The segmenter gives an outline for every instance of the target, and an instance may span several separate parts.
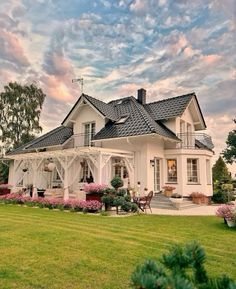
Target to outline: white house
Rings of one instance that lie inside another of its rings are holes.
[[[92,182],[109,184],[112,177],[118,175],[124,180],[126,186],[129,182],[131,187],[135,187],[139,181],[142,189],[146,188],[155,192],[159,192],[165,184],[176,187],[175,191],[184,196],[188,196],[193,192],[202,192],[211,197],[212,193],[211,159],[213,154],[213,145],[210,137],[200,131],[205,130],[206,125],[195,93],[175,97],[149,103],[146,102],[146,93],[145,89],[140,89],[136,98],[132,96],[119,99],[106,103],[85,94],[81,95],[59,127],[9,153],[6,157],[12,160],[10,164],[9,183],[13,183],[13,191],[23,186],[33,185],[33,195],[37,195],[37,189],[46,189],[46,195],[58,191],[64,199],[75,198],[85,182]]]

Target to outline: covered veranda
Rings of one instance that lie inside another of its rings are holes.
[[[124,163],[128,172],[129,181],[131,186],[134,185],[134,153],[130,151],[93,147],[85,147],[83,148],[75,148],[60,150],[42,151],[38,151],[30,153],[12,155],[6,156],[7,159],[15,161],[10,164],[9,183],[12,183],[12,191],[16,192],[18,188],[24,186],[24,184],[30,184],[32,187],[32,196],[36,198],[38,189],[43,187],[46,189],[52,188],[50,180],[48,183],[48,171],[45,172],[45,167],[47,167],[49,163],[53,165],[53,170],[56,171],[61,181],[63,194],[63,199],[66,200],[70,198],[70,194],[73,194],[73,191],[81,173],[82,163],[86,160],[89,168],[92,173],[94,182],[98,184],[109,184],[112,176],[112,158],[120,158]]]

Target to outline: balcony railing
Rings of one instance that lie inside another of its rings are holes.
[[[178,147],[181,148],[189,148],[193,149],[198,148],[207,148],[212,150],[214,147],[212,140],[210,136],[204,133],[181,133],[176,136],[181,139],[181,143],[178,144]]]
[[[101,143],[99,142],[93,142],[92,139],[93,135],[91,134],[85,134],[82,133],[78,134],[74,134],[73,137],[73,147],[101,147]]]

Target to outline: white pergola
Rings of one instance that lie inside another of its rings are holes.
[[[104,177],[109,177],[105,174],[104,170],[112,157],[120,157],[125,162],[129,175],[130,183],[134,185],[134,153],[130,151],[95,147],[81,147],[79,148],[73,148],[61,150],[54,150],[42,152],[36,151],[36,152],[12,155],[6,156],[6,158],[14,160],[12,172],[13,188],[15,188],[20,181],[22,181],[25,175],[22,171],[22,167],[27,166],[27,169],[31,171],[31,180],[33,187],[33,196],[37,196],[37,191],[38,179],[42,177],[43,168],[45,164],[45,161],[49,160],[53,161],[62,182],[64,191],[64,200],[69,199],[69,189],[79,177],[81,170],[81,165],[80,163],[82,159],[86,159],[91,170],[94,176],[94,181],[99,184],[102,184]]]

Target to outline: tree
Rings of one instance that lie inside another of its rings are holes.
[[[220,182],[230,180],[230,174],[226,165],[222,157],[220,155],[219,157],[215,164],[214,164],[212,172],[213,172],[213,180],[214,182],[218,181]]]
[[[138,289],[236,289],[236,283],[226,275],[219,276],[213,278],[208,275],[204,265],[206,257],[204,249],[195,241],[182,247],[179,245],[175,245],[168,253],[163,255],[158,262],[151,260],[147,260],[143,265],[139,265],[131,276],[132,287]]]
[[[227,139],[226,141],[227,147],[223,152],[223,156],[226,161],[226,163],[233,164],[231,163],[236,162],[236,130],[232,130],[229,134]],[[233,121],[236,123],[236,120]]]
[[[12,82],[5,86],[4,87],[4,91],[0,93],[0,141],[2,141],[8,149],[16,148],[25,143],[26,143],[34,138],[36,133],[38,133],[42,131],[39,121],[43,103],[46,95],[43,92],[43,91],[34,84],[26,85],[22,85],[16,82],[12,83]]]

